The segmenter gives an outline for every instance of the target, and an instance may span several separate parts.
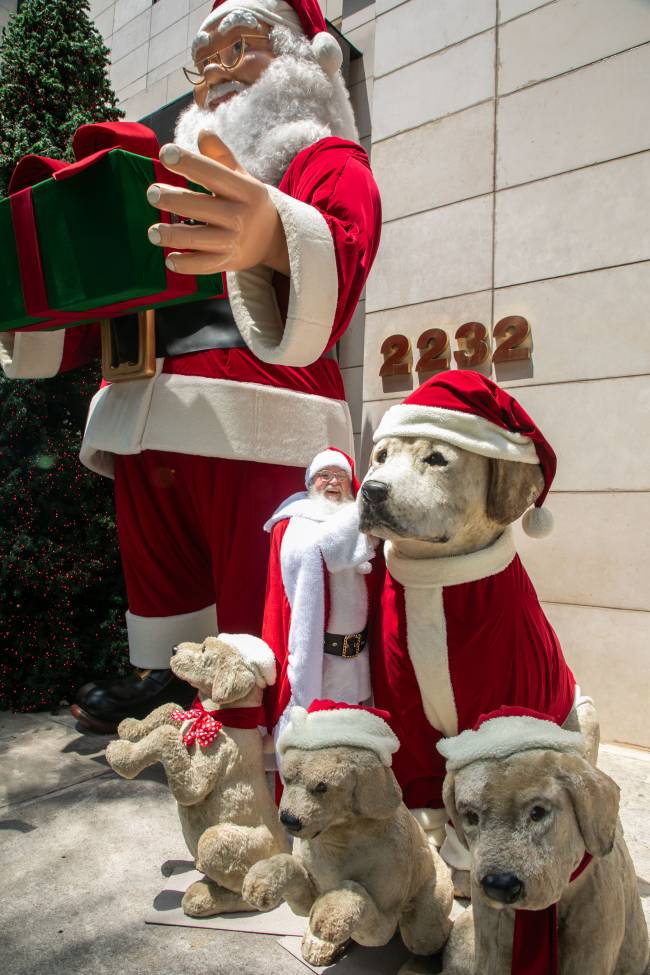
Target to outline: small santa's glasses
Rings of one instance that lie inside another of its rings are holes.
[[[247,47],[263,49],[269,47],[269,36],[262,34],[241,34],[225,46],[207,57],[196,62],[197,71],[183,67],[183,71],[188,81],[195,86],[202,84],[205,80],[204,73],[207,67],[214,64],[224,70],[232,71],[239,67],[245,56]]]
[[[336,470],[331,471],[327,470],[323,470],[318,472],[314,477],[313,480],[329,483],[336,480],[340,483],[344,483],[349,482],[350,478],[344,471]]]

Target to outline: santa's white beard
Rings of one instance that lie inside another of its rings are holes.
[[[320,514],[327,517],[341,510],[341,508],[347,504],[353,503],[353,498],[342,496],[338,499],[327,497],[323,492],[316,489],[314,485],[310,485],[308,489],[308,497],[314,504]]]
[[[336,136],[357,141],[358,135],[348,95],[341,74],[329,78],[315,62],[286,54],[273,60],[258,80],[248,88],[212,110],[201,109],[193,104],[178,118],[174,138],[177,145],[197,152],[199,131],[206,129],[218,135],[248,172],[264,182],[277,186],[290,163],[301,150],[328,136]]]

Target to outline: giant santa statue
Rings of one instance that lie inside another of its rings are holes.
[[[129,604],[127,623],[131,663],[138,669],[127,679],[93,683],[82,688],[72,711],[87,727],[111,731],[124,716],[139,716],[184,692],[168,668],[171,647],[180,640],[200,641],[217,631],[260,633],[268,549],[263,523],[283,498],[300,487],[305,466],[324,442],[351,452],[352,429],[334,346],[350,322],[378,246],[381,219],[379,197],[365,151],[359,146],[352,112],[340,71],[341,51],[327,29],[316,0],[217,0],[192,44],[194,103],[178,120],[174,143],[161,149],[164,166],[205,186],[207,195],[157,183],[148,192],[150,202],[191,222],[151,226],[151,244],[174,249],[166,261],[179,273],[225,273],[227,297],[156,312],[156,376],[102,386],[91,403],[81,454],[84,465],[115,480],[117,523]],[[83,363],[100,352],[92,325],[65,331],[0,335],[0,360],[9,377],[46,377]]]

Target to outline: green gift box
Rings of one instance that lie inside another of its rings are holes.
[[[68,326],[100,318],[115,317],[136,310],[198,300],[224,293],[221,274],[194,276],[176,274],[165,267],[165,250],[148,242],[147,229],[154,222],[169,222],[169,213],[157,212],[146,200],[146,189],[157,181],[204,190],[165,169],[157,160],[115,147],[56,170],[54,176],[21,189],[0,202],[0,282],[5,297],[0,310],[0,331],[28,326],[44,328]]]

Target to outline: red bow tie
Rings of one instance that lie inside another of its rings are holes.
[[[188,711],[175,710],[171,715],[172,720],[181,723],[187,720],[193,720],[193,724],[183,737],[183,742],[188,746],[197,741],[202,748],[207,748],[217,737],[223,726],[221,721],[215,720],[205,709],[193,708]]]

